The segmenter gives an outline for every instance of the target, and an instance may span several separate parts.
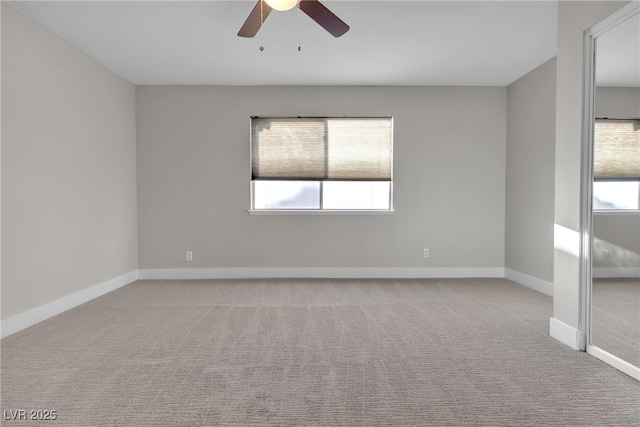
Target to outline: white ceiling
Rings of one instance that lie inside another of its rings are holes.
[[[326,6],[352,27],[342,38],[334,38],[297,9],[286,12],[272,12],[256,39],[244,39],[236,35],[256,1],[226,1],[11,1],[14,6],[60,35],[123,77],[136,84],[295,85],[507,85],[556,55],[556,2],[549,1],[322,1]],[[298,52],[298,32],[302,49]]]

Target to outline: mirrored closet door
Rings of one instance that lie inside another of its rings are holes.
[[[640,378],[640,270],[640,16],[637,5],[624,9],[603,31],[592,38],[593,67],[591,76],[590,151],[589,176],[591,205],[590,230],[590,276],[588,319],[589,330],[587,351],[635,377]]]

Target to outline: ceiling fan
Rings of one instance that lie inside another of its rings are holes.
[[[289,10],[296,6],[322,27],[335,37],[340,37],[348,31],[350,27],[317,0],[258,0],[258,1],[240,30],[237,36],[244,37],[254,37],[257,33],[266,19],[273,9],[281,11]]]

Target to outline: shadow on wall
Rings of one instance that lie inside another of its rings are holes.
[[[592,261],[594,270],[593,273],[594,277],[636,277],[640,278],[640,254],[631,250],[621,247],[599,238],[594,237]]]

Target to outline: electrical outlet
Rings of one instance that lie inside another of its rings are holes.
[[[187,251],[186,254],[186,259],[187,261],[191,261],[193,260],[193,256],[192,251]]]
[[[424,248],[423,251],[423,257],[425,258],[429,258],[429,250],[428,248]]]

